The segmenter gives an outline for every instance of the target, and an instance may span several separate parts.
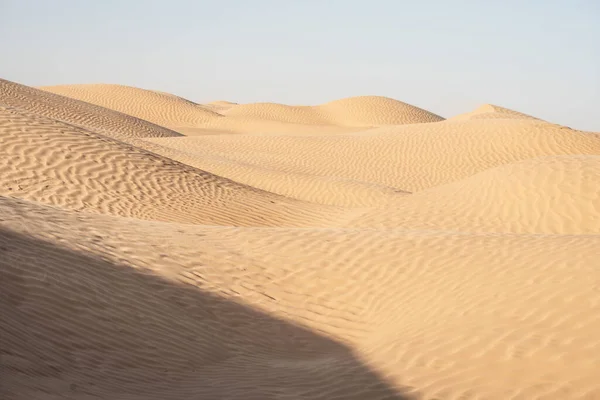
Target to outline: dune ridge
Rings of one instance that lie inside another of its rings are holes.
[[[44,116],[73,125],[96,131],[114,137],[158,137],[181,136],[176,132],[127,114],[117,112],[85,102],[80,101],[46,92],[10,81],[0,79],[0,104],[7,107],[12,107]]]
[[[0,80],[0,398],[15,400],[77,399],[158,400],[233,399],[494,399],[600,399],[597,365],[600,355],[600,274],[597,266],[600,231],[600,134],[572,129],[489,104],[447,121],[392,99],[369,96],[347,99],[312,107],[245,105],[220,101],[202,106],[170,94],[128,87],[100,85],[58,87],[65,95]]]
[[[318,132],[325,133],[344,132],[363,129],[375,126],[432,122],[443,121],[442,117],[417,107],[390,98],[378,96],[359,96],[337,100],[319,106],[295,106],[273,103],[260,103],[242,104],[220,101],[201,105],[171,94],[120,85],[102,84],[88,85],[73,85],[45,86],[38,89],[84,101],[137,117],[185,134],[191,134],[196,131],[211,131],[237,133],[241,131],[259,133],[271,132],[276,133],[290,132],[295,133],[305,131],[308,125]]]
[[[540,120],[540,119],[527,114],[491,104],[484,104],[473,111],[448,118],[447,121],[466,120],[489,119],[515,119],[536,120]]]
[[[105,84],[81,84],[77,85],[65,85],[40,87],[39,89],[67,97],[76,99],[117,111],[166,127],[173,126],[196,126],[214,118],[218,118],[222,115],[189,100],[167,93],[147,90],[123,85]]]
[[[300,124],[324,125],[361,126],[394,125],[415,123],[436,122],[443,120],[443,118],[427,111],[416,107],[390,98],[378,96],[358,96],[334,101],[318,106],[292,106],[273,103],[258,103],[237,105],[228,109],[225,113],[228,117],[261,119]]]

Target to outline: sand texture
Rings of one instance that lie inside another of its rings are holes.
[[[600,134],[572,129],[491,104],[448,119],[396,100],[375,96],[353,97],[316,106],[292,106],[270,103],[238,104],[222,100],[200,105],[167,93],[116,85],[76,85],[35,88],[0,80],[0,400],[74,399],[78,400],[319,399],[449,399],[600,399]]]
[[[82,127],[114,137],[158,137],[181,136],[178,133],[130,115],[117,112],[85,102],[55,95],[16,83],[0,79],[0,104],[4,107],[13,107],[23,111],[27,111],[72,125]]]

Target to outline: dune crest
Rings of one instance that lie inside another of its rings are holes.
[[[455,116],[447,119],[449,121],[471,120],[484,119],[516,119],[535,120],[539,120],[541,119],[523,113],[498,106],[490,104],[484,104],[473,111]]]
[[[196,126],[212,119],[221,117],[221,115],[202,106],[185,99],[166,93],[147,90],[123,85],[105,84],[80,84],[78,85],[65,85],[40,87],[41,90],[80,100],[130,115],[165,127]]]
[[[221,114],[223,114],[229,109],[238,105],[238,103],[231,102],[222,100],[218,101],[214,101],[203,105],[205,107]]]
[[[85,128],[112,137],[164,137],[181,136],[176,132],[129,115],[117,112],[85,102],[50,93],[10,81],[0,79],[0,105],[17,109],[43,116],[72,125]]]
[[[45,86],[38,89],[86,102],[130,115],[185,134],[204,133],[211,131],[234,133],[283,132],[299,133],[311,125],[316,132],[329,133],[344,132],[363,129],[375,126],[434,122],[443,121],[442,117],[417,107],[390,98],[378,96],[360,96],[343,99],[316,106],[295,106],[273,103],[260,103],[240,104],[224,101],[217,101],[204,105],[198,104],[171,94],[115,84],[73,85]]]
[[[416,123],[439,122],[444,118],[419,108],[390,98],[378,96],[359,96],[334,101],[318,106],[294,106],[272,103],[258,103],[238,105],[229,109],[225,114],[230,117],[261,119],[300,124],[317,125],[363,126],[394,125]]]

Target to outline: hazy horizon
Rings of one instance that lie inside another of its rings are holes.
[[[489,3],[466,1],[446,2],[442,1],[406,2],[377,0],[366,3],[352,0],[310,1],[291,3],[271,0],[253,1],[127,1],[81,2],[68,0],[58,3],[30,0],[1,0],[0,5],[0,34],[3,50],[0,77],[31,86],[88,83],[113,83],[169,92],[197,102],[225,100],[243,103],[268,101],[292,104],[317,104],[341,98],[360,95],[377,95],[395,98],[446,117],[470,111],[483,103],[496,104],[577,129],[600,131],[597,108],[600,98],[600,4],[592,1],[544,1]]]

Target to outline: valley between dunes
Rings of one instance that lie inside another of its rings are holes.
[[[163,400],[232,399],[600,399],[600,134],[573,129],[491,104],[447,119],[401,101],[377,96],[353,97],[307,107],[270,103],[238,104],[222,100],[200,105],[169,93],[109,84],[32,87],[0,79],[0,399],[14,400],[59,399]]]

